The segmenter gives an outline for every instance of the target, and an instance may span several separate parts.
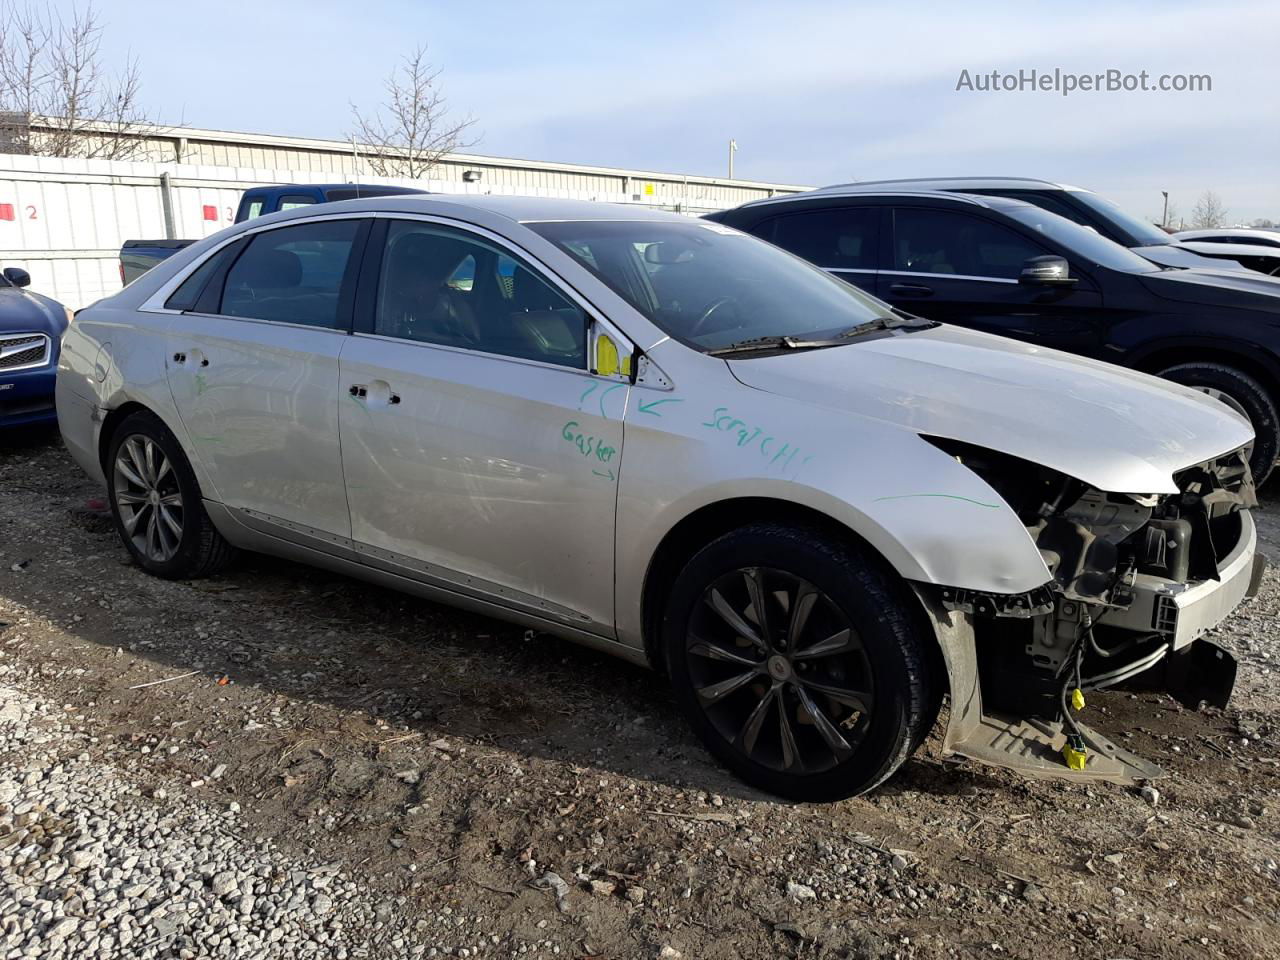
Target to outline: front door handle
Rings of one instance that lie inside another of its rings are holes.
[[[895,283],[890,285],[889,289],[890,293],[901,296],[908,297],[923,297],[932,296],[934,292],[933,288],[922,284],[908,283]]]
[[[349,388],[349,394],[353,397],[360,399],[367,397],[367,386],[365,385],[352,384]]]

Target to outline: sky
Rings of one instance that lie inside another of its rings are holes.
[[[1159,218],[1165,189],[1178,212],[1188,220],[1197,197],[1212,188],[1235,220],[1280,219],[1280,102],[1280,5],[1271,0],[1033,3],[725,2],[438,2],[434,0],[184,0],[97,0],[107,61],[138,58],[147,112],[194,127],[342,139],[352,131],[351,103],[372,111],[382,100],[385,75],[418,44],[426,44],[456,115],[475,117],[473,153],[715,176],[726,175],[728,140],[737,140],[736,177],[803,185],[909,176],[1008,175],[1039,177],[1090,187],[1144,217]],[[1208,74],[1213,82],[1209,92],[987,92],[956,89],[961,75],[1055,70],[1077,73]]]

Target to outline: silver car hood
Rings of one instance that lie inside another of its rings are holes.
[[[847,346],[728,361],[734,376],[749,387],[888,423],[915,433],[964,441],[1041,464],[1108,492],[1146,494],[1177,492],[1172,473],[1247,444],[1253,436],[1252,427],[1225,405],[1193,390],[1116,366],[999,337],[945,325],[931,329],[857,340]]]

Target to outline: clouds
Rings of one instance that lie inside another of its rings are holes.
[[[451,103],[479,119],[480,152],[698,173],[722,173],[728,138],[739,140],[738,175],[809,183],[892,176],[992,173],[1044,176],[1092,186],[1141,214],[1157,211],[1160,189],[1169,189],[1188,210],[1196,194],[1210,186],[1240,215],[1280,217],[1280,189],[1273,172],[1277,151],[1275,38],[1280,35],[1280,7],[1248,0],[1206,5],[1178,2],[1058,5],[720,2],[621,4],[491,2],[477,6],[404,0],[370,0],[365,4],[289,0],[268,5],[228,0],[204,10],[145,0],[120,0],[103,9],[113,37],[123,30],[143,64],[149,91],[193,125],[323,136],[346,134],[349,102],[377,103],[381,79],[403,51],[425,41],[442,67]],[[979,93],[954,90],[960,71],[1055,69],[1080,72],[1209,73],[1212,93]],[[216,52],[202,44],[212,27],[219,39]]]

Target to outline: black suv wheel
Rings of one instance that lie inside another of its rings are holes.
[[[1201,391],[1219,400],[1247,418],[1254,429],[1256,437],[1249,454],[1251,471],[1256,484],[1260,486],[1271,472],[1280,453],[1280,437],[1276,407],[1267,390],[1253,377],[1230,366],[1213,362],[1190,362],[1176,365],[1162,371],[1160,376]]]

